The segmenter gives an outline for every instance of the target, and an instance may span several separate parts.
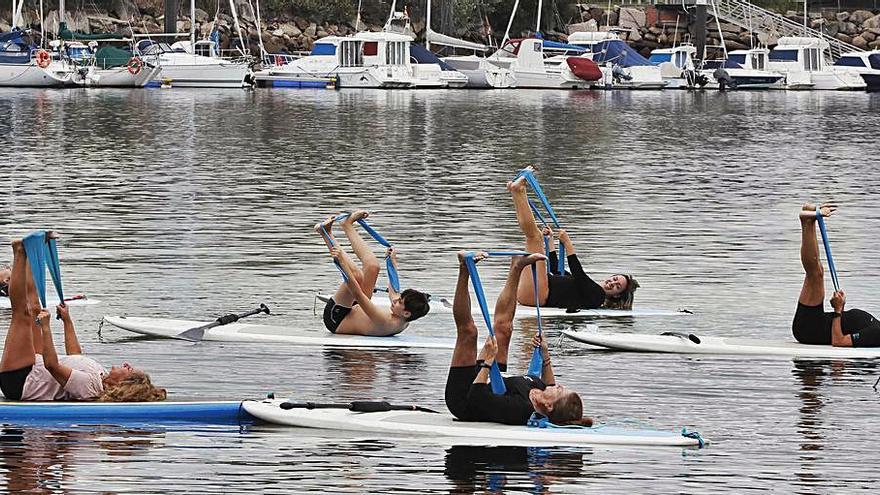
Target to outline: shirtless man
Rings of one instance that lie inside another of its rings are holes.
[[[391,303],[390,312],[374,304],[371,299],[380,269],[379,261],[355,227],[356,221],[367,218],[368,212],[361,210],[354,212],[340,222],[342,228],[362,266],[358,267],[348,255],[344,252],[333,237],[331,230],[337,216],[332,216],[323,222],[315,226],[315,230],[322,238],[347,280],[342,284],[325,306],[323,317],[325,325],[332,333],[374,336],[389,336],[397,334],[405,330],[410,322],[427,314],[429,310],[428,298],[426,294],[413,289],[407,289],[399,293],[389,283],[388,293]],[[395,251],[390,247],[385,254],[391,258],[396,269],[397,264]]]

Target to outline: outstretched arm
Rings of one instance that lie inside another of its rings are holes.
[[[836,314],[832,320],[831,331],[831,338],[832,346],[837,347],[853,347],[852,335],[843,334],[842,329],[842,314],[844,310],[846,299],[845,292],[841,290],[834,293],[831,299],[831,304]]]
[[[545,338],[541,335],[536,334],[533,339],[532,344],[535,348],[540,348],[541,350],[543,360],[541,380],[547,385],[551,386],[555,385],[555,378],[551,362],[548,346]]]
[[[60,317],[64,326],[64,335],[65,351],[67,355],[75,355],[82,354],[82,350],[76,333],[73,321],[69,314],[69,307],[63,303],[56,306],[57,313]]]
[[[72,372],[71,368],[60,363],[53,341],[49,322],[50,316],[48,311],[42,310],[39,314],[39,319],[42,332],[44,365],[53,377],[62,387],[65,386],[70,377]]]

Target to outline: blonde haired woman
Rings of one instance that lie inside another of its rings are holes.
[[[50,316],[46,309],[37,310],[38,304],[25,250],[21,241],[12,242],[14,258],[9,286],[9,295],[13,314],[0,363],[0,388],[7,399],[36,401],[59,400],[146,401],[165,400],[165,390],[152,386],[149,376],[125,363],[108,371],[93,359],[84,356],[76,335],[73,322],[65,305],[57,305],[57,313],[64,323],[65,343],[65,356],[59,357],[56,353],[49,324]]]

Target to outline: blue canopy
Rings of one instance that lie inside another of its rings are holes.
[[[415,63],[422,64],[439,64],[442,71],[453,71],[456,70],[441,60],[435,55],[422,46],[415,44],[410,44],[410,54]]]
[[[543,47],[546,49],[559,50],[563,50],[579,52],[586,52],[585,48],[580,46],[564,43],[556,42],[548,40],[543,40]]]
[[[657,65],[644,57],[622,40],[604,40],[592,45],[593,61],[601,65],[606,62],[610,62],[624,67]]]

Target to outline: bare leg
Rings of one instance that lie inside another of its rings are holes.
[[[805,278],[798,302],[804,305],[811,306],[822,305],[824,301],[824,270],[819,257],[819,249],[817,239],[815,209],[813,205],[805,204],[801,212],[800,217],[802,232],[802,239],[800,252],[802,264],[805,271]]]
[[[453,303],[453,314],[457,332],[456,342],[450,367],[459,367],[475,365],[477,356],[477,344],[478,332],[471,313],[471,302],[468,285],[469,279],[469,273],[464,261],[464,252],[458,252],[459,271]]]
[[[320,235],[325,244],[329,250],[338,245],[338,241],[333,237],[332,230],[332,226],[335,221],[335,215],[332,215],[323,222],[316,224],[314,228],[315,232]],[[336,291],[333,296],[334,301],[342,306],[351,307],[355,299],[353,295],[349,290],[347,284],[343,282]],[[343,253],[344,258],[338,261],[348,266],[349,272],[354,274],[360,285],[363,278],[363,274],[360,268],[353,263],[347,255]]]
[[[365,294],[370,295],[372,294],[377,282],[380,266],[377,258],[361,235],[354,226],[355,221],[368,217],[368,212],[362,210],[354,212],[341,222],[342,227],[350,243],[355,254],[361,262],[362,266],[361,287]]]
[[[494,316],[494,328],[498,349],[495,360],[501,365],[506,365],[508,361],[509,345],[512,333],[513,325],[517,303],[518,286],[522,284],[521,279],[522,275],[529,275],[528,283],[532,286],[531,268],[524,269],[540,261],[545,260],[545,256],[540,254],[533,254],[526,257],[514,257],[511,261],[510,270],[504,286],[496,301]]]
[[[15,240],[12,244],[14,258],[11,278],[9,286],[9,294],[13,315],[7,335],[0,365],[0,371],[10,371],[33,365],[35,361],[34,347],[32,330],[35,316],[31,314],[27,299],[27,283],[29,276],[29,268],[23,244],[20,240]]]
[[[544,253],[543,235],[536,223],[530,206],[528,202],[525,179],[520,178],[515,181],[508,183],[507,187],[512,196],[516,212],[519,227],[526,239],[525,250],[530,253]],[[531,274],[522,270],[521,280],[516,293],[518,303],[528,306],[535,306],[536,302],[535,289]],[[549,291],[546,261],[537,261],[538,273],[538,292],[540,304],[545,305]]]

